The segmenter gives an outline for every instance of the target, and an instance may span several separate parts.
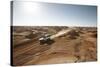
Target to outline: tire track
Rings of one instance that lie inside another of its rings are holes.
[[[33,49],[33,46],[35,48],[39,46],[39,43],[37,42],[36,44],[33,44],[31,46],[27,47],[24,48],[24,49],[19,49],[19,51],[17,50],[14,52],[14,56],[17,56],[19,55],[26,52],[26,51],[29,51],[29,50]],[[16,49],[17,49],[17,48]]]

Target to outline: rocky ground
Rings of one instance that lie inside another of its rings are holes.
[[[13,30],[13,53],[12,51],[13,55],[12,57],[13,59],[13,65],[29,65],[46,64],[50,64],[67,63],[75,63],[79,62],[96,61],[97,59],[97,29],[94,27],[79,27],[71,29],[70,31],[54,38],[53,37],[54,42],[50,44],[45,43],[47,44],[40,45],[40,43],[38,39],[45,33],[48,33],[52,35],[52,36],[56,35],[63,30],[68,30],[69,28],[64,26],[62,27],[58,27],[54,26],[56,27],[14,27]]]

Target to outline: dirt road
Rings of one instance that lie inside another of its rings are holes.
[[[49,38],[53,39],[60,36],[65,34],[74,29],[72,28],[70,28],[66,30],[63,30],[54,35],[53,35]]]

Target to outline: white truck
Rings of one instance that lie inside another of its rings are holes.
[[[49,37],[52,35],[48,34],[45,34],[45,35],[39,38],[40,43],[41,45],[44,44],[51,44],[55,41]]]

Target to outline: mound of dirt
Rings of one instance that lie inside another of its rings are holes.
[[[92,37],[97,38],[97,33],[93,33],[95,34],[91,34]]]
[[[79,32],[75,30],[70,31],[67,35],[67,38],[71,39],[75,39],[80,36]]]

